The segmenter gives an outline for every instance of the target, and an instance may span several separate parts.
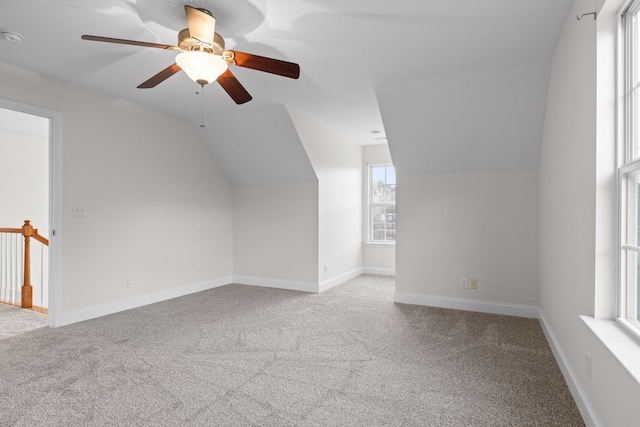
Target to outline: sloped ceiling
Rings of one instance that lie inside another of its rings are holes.
[[[239,123],[246,119],[229,120],[231,115],[250,117],[249,109],[269,109],[276,105],[292,107],[351,140],[364,144],[379,143],[385,132],[376,94],[379,88],[405,87],[409,83],[492,68],[501,68],[533,63],[548,64],[572,0],[398,0],[391,2],[364,0],[52,0],[1,0],[0,5],[0,29],[15,31],[25,37],[20,45],[0,40],[0,60],[8,63],[188,119],[199,127],[203,104],[207,144],[213,147],[216,139],[233,134],[221,121]],[[228,48],[300,63],[302,71],[300,80],[293,80],[236,67],[232,70],[254,98],[249,104],[236,106],[216,83],[205,87],[204,96],[195,94],[197,86],[183,73],[177,74],[153,89],[139,90],[136,86],[174,62],[175,53],[150,48],[83,41],[80,35],[89,34],[170,44],[177,43],[176,33],[185,27],[184,4],[209,9],[217,18],[217,31],[225,37]],[[261,150],[265,140],[259,138],[246,145],[226,148],[250,155],[251,150]],[[279,150],[273,150],[264,161],[274,163]],[[431,101],[421,98],[420,106]]]
[[[378,90],[378,98],[393,160],[398,172],[404,174],[417,174],[450,172],[534,168],[538,165],[542,135],[548,75],[548,66],[545,61],[516,66],[495,68],[445,76]]]
[[[233,183],[252,184],[315,180],[316,176],[285,105],[274,105],[267,107],[263,106],[246,108],[242,114],[224,114],[216,117],[215,122],[200,131],[219,164]]]

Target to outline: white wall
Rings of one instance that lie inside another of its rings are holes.
[[[234,263],[234,282],[238,283],[295,289],[317,292],[318,274],[318,181],[300,182],[261,184],[234,184],[234,245],[233,249]]]
[[[534,56],[526,63],[498,63],[492,68],[475,69],[376,89],[376,93],[397,176],[396,301],[408,302],[537,317],[537,179],[536,175],[543,124],[549,59]],[[477,277],[479,290],[461,290],[460,277]]]
[[[63,182],[64,236],[63,306],[65,312],[77,311],[98,304],[128,300],[193,284],[232,277],[232,194],[228,181],[190,124],[183,120],[5,64],[0,62],[0,93],[4,98],[61,112],[64,116],[64,178]],[[73,204],[84,205],[87,217],[72,217]],[[132,287],[124,288],[124,277],[131,277]]]
[[[577,21],[575,15],[593,11],[593,0],[575,0],[553,57],[550,77],[539,171],[539,222],[540,285],[539,306],[543,319],[556,338],[556,345],[563,353],[569,381],[585,415],[590,406],[603,426],[636,426],[640,417],[640,386],[577,316],[611,312],[613,300],[610,295],[615,288],[615,267],[611,265],[616,256],[610,245],[616,231],[611,214],[615,200],[615,166],[612,153],[615,143],[615,129],[610,123],[614,100],[615,83],[611,72],[615,58],[612,54],[615,44],[615,12],[621,1],[607,1],[597,21],[589,19]],[[587,351],[593,356],[592,379],[587,377],[584,365]],[[608,110],[608,119],[601,116],[603,102]],[[603,302],[610,307],[596,309]]]
[[[362,178],[363,192],[363,210],[362,214],[363,220],[363,270],[367,273],[376,274],[395,275],[395,260],[396,250],[395,245],[383,244],[371,244],[367,243],[369,236],[369,199],[368,188],[369,174],[368,165],[393,164],[388,144],[381,144],[379,145],[371,145],[363,147],[363,174]]]
[[[448,298],[468,299],[531,306],[537,305],[537,172],[533,170],[496,171],[422,175],[397,175],[397,292]],[[478,278],[478,290],[461,289],[460,277]]]
[[[0,209],[0,227],[20,228],[26,219],[31,220],[31,224],[39,229],[39,234],[49,237],[48,212],[49,201],[48,186],[48,137],[15,131],[0,129],[0,193],[2,197],[2,209]]]
[[[319,221],[318,234],[319,254],[318,258],[319,284],[329,285],[329,281],[336,280],[336,284],[343,278],[359,274],[362,266],[362,158],[362,147],[318,123],[294,109],[289,108],[289,113],[315,172],[318,178],[318,191]]]

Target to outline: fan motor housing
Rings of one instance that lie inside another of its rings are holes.
[[[225,50],[225,43],[223,38],[219,33],[214,33],[214,42],[211,46],[207,43],[204,43],[197,39],[191,37],[187,27],[179,32],[178,37],[178,45],[180,49],[186,51],[201,50],[218,55],[222,55]]]

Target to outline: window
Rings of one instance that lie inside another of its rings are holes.
[[[620,110],[622,127],[620,146],[620,163],[618,171],[620,211],[620,265],[618,301],[618,319],[635,332],[640,333],[640,182],[640,110],[639,106],[640,94],[640,78],[638,66],[638,60],[640,56],[640,45],[638,19],[638,12],[640,8],[640,0],[634,0],[623,13],[621,22],[622,28],[621,53],[621,77],[624,103]]]
[[[369,241],[373,243],[395,243],[396,235],[396,208],[395,204],[396,196],[396,177],[394,167],[390,165],[375,165],[369,167],[369,216],[370,220],[369,231]]]

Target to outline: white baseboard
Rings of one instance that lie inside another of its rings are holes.
[[[388,276],[394,276],[395,278],[396,272],[395,268],[387,268],[367,267],[363,267],[363,274],[379,275]]]
[[[228,276],[208,281],[170,289],[150,294],[138,296],[102,304],[95,305],[76,310],[69,311],[63,313],[61,326],[79,322],[123,311],[167,300],[214,288],[232,283],[231,276]]]
[[[276,279],[265,278],[246,276],[239,276],[233,275],[233,283],[254,286],[290,290],[315,293],[319,293],[319,288],[318,284],[306,282],[298,282]]]
[[[540,309],[538,317],[543,331],[561,371],[585,423],[589,427],[600,427],[603,425],[585,392],[569,361],[561,347],[557,338]]]
[[[396,292],[394,295],[394,301],[400,303],[437,307],[496,314],[533,318],[538,318],[538,309],[534,306],[477,300],[417,294]]]
[[[363,268],[359,268],[342,274],[332,278],[319,283],[319,293],[323,292],[344,282],[351,279],[363,274]]]

